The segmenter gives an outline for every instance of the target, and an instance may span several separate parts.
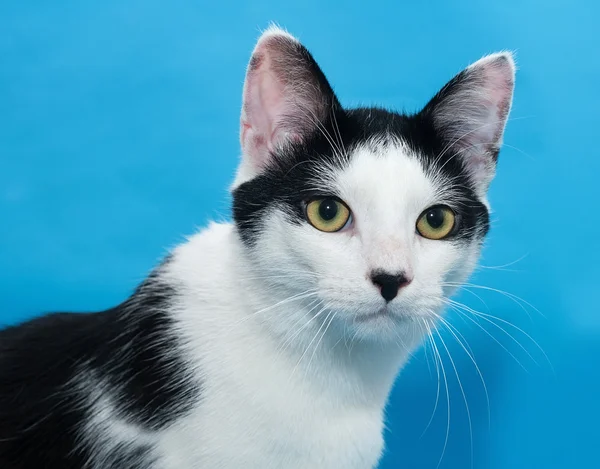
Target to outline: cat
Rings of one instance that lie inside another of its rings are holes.
[[[402,114],[379,108],[344,109],[309,50],[287,32],[272,26],[261,35],[249,61],[243,92],[240,133],[242,157],[232,185],[232,223],[213,223],[170,253],[122,304],[103,312],[84,314],[50,313],[0,332],[0,468],[5,469],[105,469],[110,468],[189,469],[374,469],[383,453],[384,411],[392,385],[408,357],[441,316],[447,299],[473,273],[489,223],[487,192],[494,173],[513,94],[515,69],[511,53],[501,52],[484,57],[455,76],[416,114]]]

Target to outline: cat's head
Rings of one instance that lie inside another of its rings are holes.
[[[260,37],[249,64],[244,89],[241,122],[242,160],[233,186],[234,220],[252,265],[252,272],[274,290],[313,308],[311,314],[326,318],[361,337],[393,338],[398,326],[432,320],[442,310],[446,298],[472,273],[490,223],[486,194],[494,173],[506,121],[511,106],[515,68],[510,53],[491,54],[468,67],[446,84],[418,114],[405,115],[378,108],[344,109],[312,56],[300,42],[282,30],[271,28]]]

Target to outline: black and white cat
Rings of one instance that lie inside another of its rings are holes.
[[[489,225],[487,190],[493,177],[504,128],[511,105],[515,67],[510,53],[488,55],[458,74],[416,115],[404,115],[377,108],[343,109],[313,57],[293,36],[273,27],[260,36],[247,70],[241,118],[242,160],[233,185],[233,223],[212,224],[180,246],[119,307],[94,314],[50,314],[0,332],[0,469],[78,469],[137,468],[160,469],[370,469],[376,467],[383,450],[384,411],[391,386],[408,356],[441,315],[447,298],[472,272]]]

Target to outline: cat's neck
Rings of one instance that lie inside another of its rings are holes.
[[[230,225],[214,225],[177,250],[170,269],[185,286],[186,298],[182,313],[184,331],[200,357],[204,356],[203,347],[210,347],[220,351],[222,357],[233,362],[218,365],[264,374],[266,368],[273,375],[264,379],[280,381],[282,388],[310,387],[315,394],[323,396],[329,394],[341,405],[350,404],[383,407],[399,369],[406,361],[414,339],[408,336],[405,343],[386,343],[353,340],[329,322],[336,311],[329,311],[320,319],[311,316],[311,302],[307,300],[290,301],[291,293],[275,288],[259,275],[248,273],[248,261],[244,254],[243,243]],[[283,318],[297,318],[287,323]]]

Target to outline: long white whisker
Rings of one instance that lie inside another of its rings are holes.
[[[442,358],[438,351],[438,355],[440,359],[440,363],[445,385],[446,396],[447,400],[447,425],[445,439],[444,444],[440,458],[436,467],[436,469],[439,469],[439,465],[440,466],[446,451],[449,437],[450,423],[451,410],[450,409],[450,397],[448,386],[447,377],[444,366]]]
[[[539,365],[529,351],[513,336],[500,326],[493,321],[492,318],[504,323],[508,325],[513,327],[522,333],[534,343],[546,357],[548,359],[545,353],[533,338],[528,334],[521,329],[509,322],[491,315],[477,311],[465,305],[455,301],[449,300],[456,306],[463,309],[464,311],[469,312],[486,321],[493,325],[499,329],[516,343],[530,358],[536,365]]]
[[[307,365],[307,370],[310,369],[310,366],[315,355],[321,342],[325,336],[327,332],[327,331],[331,325],[337,314],[337,312],[335,312],[331,317],[320,338],[317,342],[313,350],[313,352],[309,361]]]
[[[246,316],[237,322],[232,325],[236,326],[244,322],[257,315],[271,310],[277,307],[288,303],[292,301],[297,300],[305,299],[318,294],[318,292],[314,290],[305,291],[292,296],[278,302],[273,305],[267,307],[252,313]]]
[[[325,319],[315,334],[313,338],[309,343],[302,354],[294,367],[290,376],[290,379],[292,379],[298,367],[307,353],[311,346],[317,338],[328,319],[330,314],[332,314],[330,310]],[[315,316],[316,319],[319,315],[327,308],[327,304]]]
[[[460,390],[464,400],[467,413],[468,419],[470,438],[471,468],[473,465],[474,460],[473,455],[473,440],[472,423],[470,411],[468,404],[468,402],[464,388],[460,379],[458,371],[454,361],[440,333],[436,331],[436,333],[441,341],[443,346],[447,353],[449,359],[454,370]]]
[[[494,288],[470,283],[461,284],[453,283],[445,283],[444,286],[455,287],[465,287],[478,289],[490,291],[498,293],[503,295],[510,299],[514,302],[529,315],[529,313],[523,304],[528,306],[534,310],[543,317],[545,317],[543,313],[533,305],[522,298],[518,296],[508,292]]]
[[[501,342],[486,329],[480,324],[467,314],[466,314],[454,305],[450,305],[451,308],[472,322],[477,326],[487,335],[512,357],[519,366],[527,373],[530,373],[521,362],[516,358],[514,354],[507,349]]]
[[[549,365],[553,369],[552,363],[550,362],[549,358],[541,346],[528,333],[514,324],[510,322],[499,317],[477,311],[464,305],[460,305],[465,307],[468,311],[490,322],[498,327],[500,327],[493,322],[493,320],[497,320],[506,325],[513,328],[521,333],[533,343],[544,356]],[[535,363],[535,361],[529,353],[517,340],[513,338],[526,352]],[[511,337],[513,336],[507,333]],[[501,330],[505,330],[501,328]]]
[[[307,312],[298,319],[291,328],[296,330],[284,340],[284,341],[278,348],[278,352],[284,352],[289,344],[291,344],[296,337],[307,327],[308,327],[314,317],[310,317],[308,321],[301,327],[297,329],[295,328],[308,316],[310,316],[313,311],[323,305],[323,301],[317,298],[309,303],[306,307],[310,308]]]
[[[486,269],[500,270],[504,270],[506,268],[514,265],[520,262],[526,258],[528,257],[529,253],[525,254],[519,258],[511,262],[507,263],[497,266],[489,266],[481,265],[480,263],[479,267]]]
[[[439,317],[440,321],[445,325],[465,352],[469,357],[474,365],[477,372],[479,376],[483,386],[486,398],[488,418],[488,427],[492,426],[491,425],[491,415],[489,395],[486,384],[481,371],[475,360],[471,349],[471,354],[467,349],[463,343],[459,338],[458,335],[467,343],[466,339],[460,333],[452,324],[441,317]]]
[[[432,413],[428,422],[420,437],[421,439],[430,426],[432,422],[436,412],[438,405],[439,401],[440,389],[440,371],[438,362],[441,361],[441,357],[439,356],[439,352],[435,343],[430,327],[425,319],[423,319],[424,324],[426,328],[428,339],[432,347],[432,351],[436,368],[437,380],[437,386],[436,397],[434,407]]]

